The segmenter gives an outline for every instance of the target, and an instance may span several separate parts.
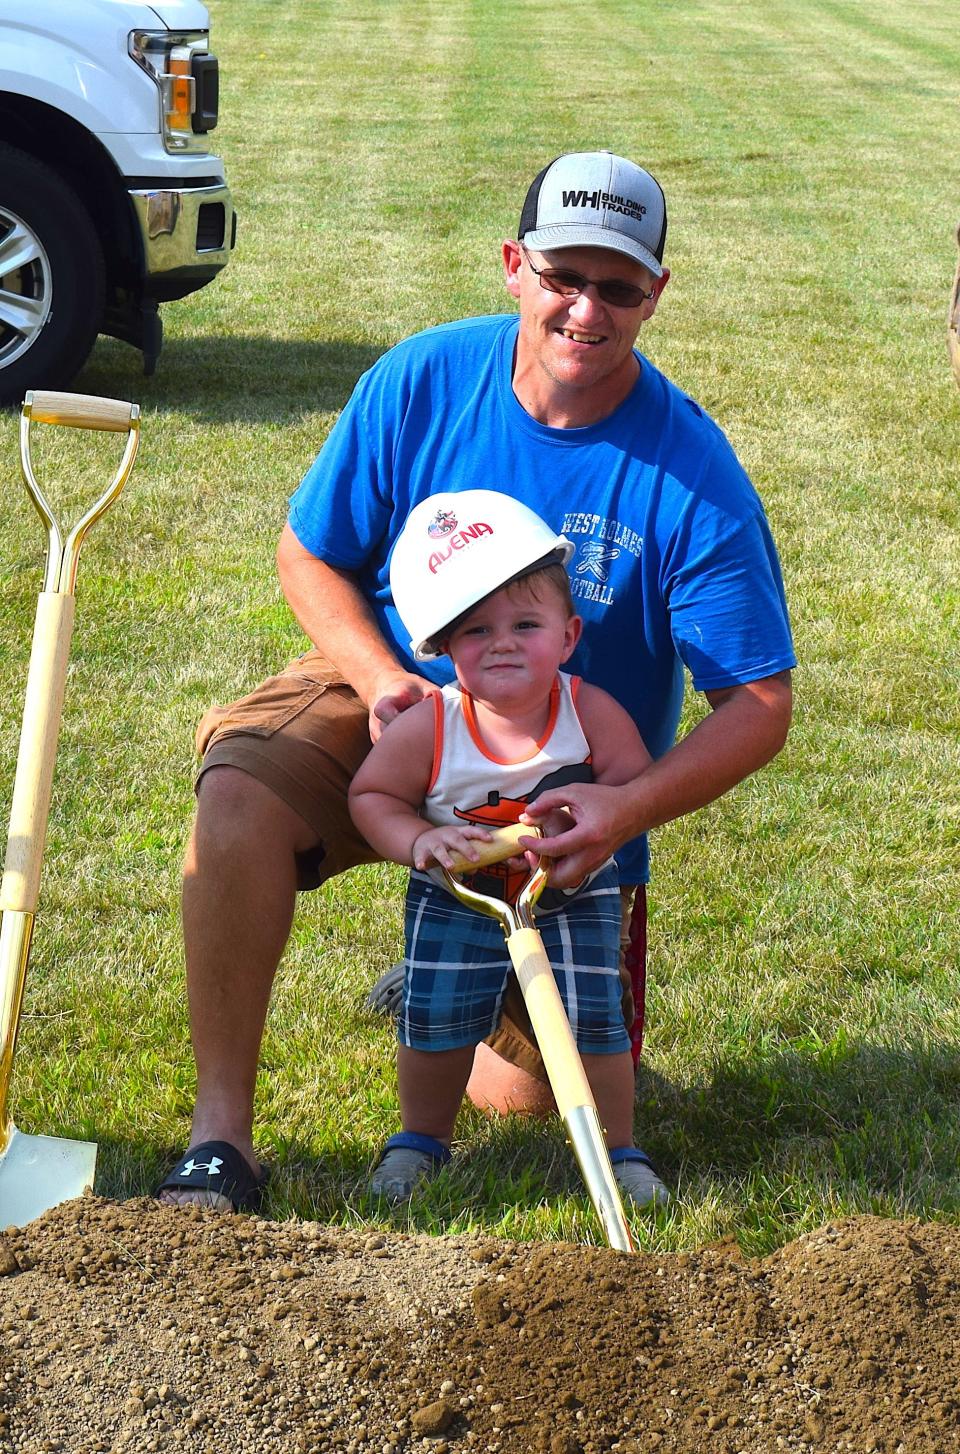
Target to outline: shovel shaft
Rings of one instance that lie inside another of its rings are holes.
[[[38,600],[12,802],[4,872],[0,889],[0,1138],[4,1150],[10,1134],[6,1108],[40,878],[76,597],[43,591]]]
[[[0,1155],[6,1151],[12,1129],[7,1113],[9,1090],[34,919],[34,914],[5,910],[0,917]]]
[[[633,1253],[634,1248],[624,1212],[621,1198],[595,1106],[591,1105],[573,1108],[565,1119],[566,1129],[591,1200],[603,1228],[609,1246],[614,1250]]]
[[[507,946],[524,998],[553,1094],[563,1120],[588,1191],[611,1248],[626,1252],[634,1250],[591,1090],[542,939],[535,929],[521,928],[508,935]]]
[[[569,1113],[575,1106],[594,1105],[593,1097],[541,937],[537,930],[520,928],[508,937],[507,946],[524,998],[547,1074],[561,1117],[566,1121]]]
[[[497,862],[521,852],[516,841],[520,836],[541,836],[541,829],[518,824],[492,830],[492,842],[474,844],[481,856],[471,863],[463,861],[444,874],[450,891],[462,902],[500,920],[511,961],[521,988],[547,1077],[592,1202],[611,1249],[630,1253],[634,1249],[593,1095],[542,939],[533,923],[534,907],[547,878],[542,866],[531,874],[514,906],[468,889],[452,874],[485,864]]]
[[[45,837],[74,616],[75,597],[52,592],[42,592],[38,600],[16,772],[4,871],[0,893],[0,909],[31,913],[36,910]]]

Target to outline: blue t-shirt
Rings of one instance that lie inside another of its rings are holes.
[[[415,663],[389,589],[389,553],[411,509],[432,492],[483,488],[503,491],[526,503],[577,547],[569,565],[575,606],[585,623],[581,641],[566,669],[609,691],[633,717],[652,755],[661,756],[673,744],[682,702],[684,665],[698,690],[722,688],[774,674],[795,665],[779,562],[759,498],[719,427],[644,357],[635,387],[614,413],[594,425],[570,429],[542,426],[524,410],[511,390],[517,315],[501,315],[450,323],[418,334],[387,352],[360,380],[323,448],[291,500],[289,522],[300,544],[327,564],[356,573],[383,633],[407,668],[442,684],[454,678],[449,658]],[[646,838],[627,843],[617,855],[623,883],[645,882],[648,873]]]

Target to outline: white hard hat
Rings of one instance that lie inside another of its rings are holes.
[[[574,551],[573,543],[555,532],[528,507],[503,493],[481,489],[433,494],[412,509],[394,547],[390,563],[390,584],[396,608],[411,637],[410,647],[417,660],[427,660],[443,654],[433,640],[449,624],[501,586],[550,555],[565,565]]]

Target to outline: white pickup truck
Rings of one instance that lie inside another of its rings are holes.
[[[209,148],[218,113],[218,61],[209,49],[209,13],[197,0],[158,0],[150,5],[129,0],[0,0],[0,404],[19,402],[28,388],[65,385],[85,361],[99,332],[123,339],[143,351],[145,372],[153,372],[163,337],[157,304],[181,297],[207,284],[228,261],[237,225],[221,159]]]

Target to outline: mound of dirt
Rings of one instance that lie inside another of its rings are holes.
[[[875,1451],[879,1454],[954,1454],[960,1447],[960,1228],[862,1218],[830,1224],[760,1261],[746,1261],[729,1245],[684,1255],[627,1257],[596,1248],[347,1232],[316,1224],[284,1223],[90,1198],[59,1207],[25,1229],[0,1235],[0,1447],[25,1454],[179,1450],[367,1454],[642,1454],[772,1454],[778,1450]]]

